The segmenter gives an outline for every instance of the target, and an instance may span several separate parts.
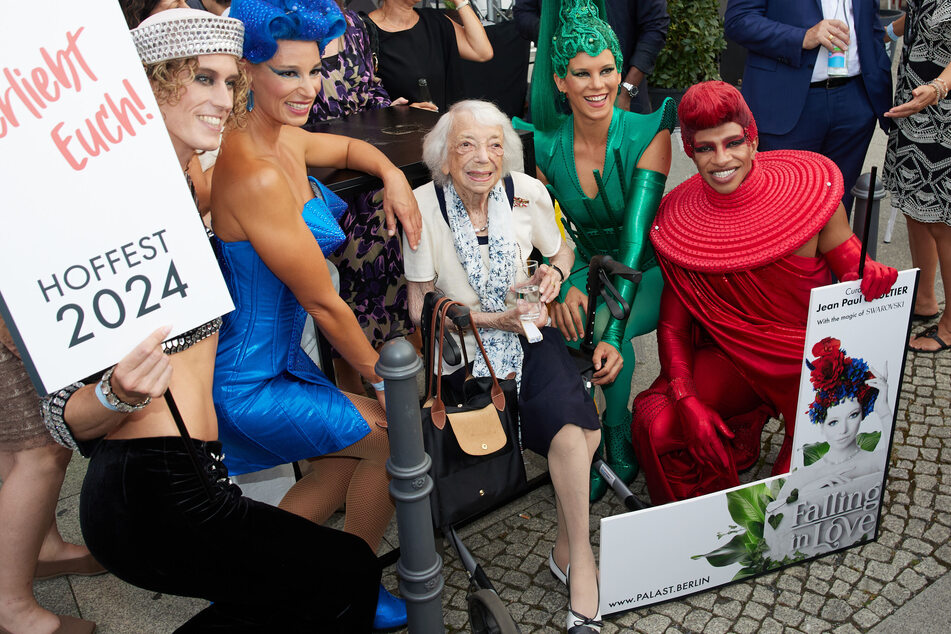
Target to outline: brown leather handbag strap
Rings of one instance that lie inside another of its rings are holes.
[[[477,329],[470,318],[470,327],[476,341],[490,373],[492,380],[491,395],[492,401],[498,411],[503,411],[505,407],[505,397],[483,344]]]
[[[448,312],[451,307],[460,304],[445,298],[438,303],[434,312],[434,319],[438,314],[439,322],[439,331],[438,335],[439,349],[439,354],[434,356],[432,360],[433,364],[438,364],[438,369],[431,367],[429,372],[436,371],[436,393],[430,405],[430,413],[433,424],[440,430],[444,428],[446,420],[445,406],[441,396],[441,384],[443,372],[442,351],[448,317]],[[435,322],[432,330],[435,335]]]

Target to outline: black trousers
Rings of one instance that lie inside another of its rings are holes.
[[[81,493],[80,520],[85,542],[98,561],[123,581],[149,590],[206,599],[214,603],[179,628],[178,632],[301,632],[371,632],[381,575],[380,565],[371,549],[358,537],[318,525],[279,509],[241,496],[240,489],[227,480],[227,470],[220,460],[221,443],[192,441],[199,455],[200,480],[180,437],[163,437],[128,440],[102,440],[93,451]],[[202,480],[210,484],[210,498]]]

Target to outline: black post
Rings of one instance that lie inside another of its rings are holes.
[[[876,183],[877,171],[877,167],[872,166],[868,190],[870,193],[866,202],[863,227],[862,246],[860,257],[858,273],[859,280],[863,278],[865,261],[868,250],[869,237],[873,213],[877,217],[874,213],[878,209],[873,209],[875,201],[874,195]]]

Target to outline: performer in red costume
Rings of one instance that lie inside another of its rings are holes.
[[[684,148],[700,172],[670,192],[661,204],[650,235],[665,279],[657,334],[662,374],[635,399],[632,429],[635,450],[645,474],[652,501],[657,504],[687,498],[738,485],[737,471],[750,467],[759,456],[761,430],[769,416],[783,414],[787,433],[772,473],[788,472],[810,289],[833,282],[832,274],[842,281],[856,280],[862,244],[850,229],[841,201],[844,184],[839,170],[827,157],[804,151],[757,152],[756,122],[739,91],[725,82],[704,82],[689,89],[678,106]],[[897,271],[866,258],[861,290],[867,301],[885,295],[897,278]]]

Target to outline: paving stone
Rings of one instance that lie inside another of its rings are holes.
[[[740,615],[743,605],[739,600],[721,599],[713,606],[713,614],[720,617],[725,617],[734,620]]]
[[[823,580],[830,580],[834,572],[834,568],[829,564],[821,562],[814,562],[810,567],[810,575]]]
[[[911,552],[923,555],[929,554],[934,550],[934,546],[920,539],[911,537],[904,540],[902,548]]]
[[[847,623],[836,628],[832,630],[833,634],[861,634],[861,632],[857,629],[851,623]]]
[[[827,595],[830,588],[830,584],[815,578],[809,578],[806,582],[805,587],[820,595]]]
[[[890,562],[895,552],[878,543],[873,542],[868,544],[867,544],[861,548],[861,555],[880,562]]]
[[[715,617],[709,621],[704,628],[703,634],[726,634],[732,631],[733,624],[731,619],[720,617]]]
[[[884,564],[878,561],[871,561],[866,569],[865,574],[869,577],[885,582],[890,581],[896,577],[899,571],[896,566],[888,564]]]
[[[947,563],[951,563],[951,544],[945,543],[935,553],[935,557],[941,561]]]
[[[776,606],[773,611],[772,615],[775,619],[784,624],[795,627],[801,623],[804,617],[803,613],[795,609],[784,606]]]
[[[802,581],[789,575],[782,575],[777,581],[777,586],[778,588],[796,593],[801,593],[802,589]]]
[[[754,601],[751,601],[744,607],[743,614],[758,621],[760,621],[769,614],[769,610],[763,605]]]
[[[651,634],[664,631],[671,623],[671,619],[663,615],[657,614],[653,614],[637,620],[634,624],[634,629],[638,632],[646,634]]]
[[[683,622],[684,618],[690,609],[686,604],[678,602],[670,602],[657,606],[653,606],[652,609],[655,612],[666,616],[677,622]]]
[[[923,520],[915,518],[912,518],[907,521],[904,534],[909,536],[922,537],[927,526]]]
[[[853,615],[853,621],[863,630],[867,630],[877,624],[881,619],[881,617],[871,610],[864,607]]]
[[[820,615],[823,619],[834,622],[838,622],[845,621],[851,615],[852,611],[848,604],[840,598],[830,598],[823,607]]]
[[[823,634],[831,630],[831,624],[814,616],[807,615],[800,627],[801,631],[811,634]]]
[[[773,592],[767,588],[761,585],[754,586],[752,598],[754,601],[770,605],[775,602],[775,596]]]
[[[948,568],[945,566],[940,564],[933,557],[928,557],[914,567],[914,570],[930,578],[935,578],[947,572]]]
[[[702,632],[705,624],[714,616],[709,611],[702,609],[693,609],[684,620],[683,625],[687,628],[698,632]]]
[[[768,616],[762,623],[759,631],[764,634],[782,634],[784,628],[780,622]]]
[[[720,592],[721,596],[734,599],[740,601],[746,601],[752,593],[752,588],[750,583],[737,583],[724,587]]]
[[[861,577],[861,573],[848,567],[843,565],[836,568],[835,577],[851,585],[855,584]]]
[[[738,634],[752,634],[759,631],[760,626],[759,622],[743,615],[734,625],[734,631]]]
[[[883,596],[878,596],[869,603],[868,608],[877,615],[883,618],[892,614],[895,610],[895,606]]]
[[[701,593],[690,596],[685,601],[692,606],[706,610],[712,610],[713,606],[716,601],[716,595],[713,593]]]

